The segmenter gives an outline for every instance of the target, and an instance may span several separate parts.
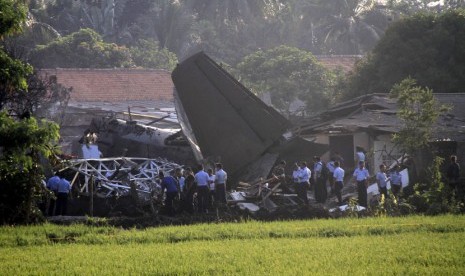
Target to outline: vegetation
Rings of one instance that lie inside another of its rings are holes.
[[[123,230],[111,227],[94,227],[81,225],[65,226],[50,225],[22,227],[0,227],[0,256],[2,260],[0,274],[42,274],[59,273],[65,269],[69,273],[119,274],[123,273],[144,274],[329,274],[380,273],[405,274],[460,274],[464,269],[463,235],[465,228],[463,216],[413,217],[404,218],[382,218],[298,221],[265,223],[261,222],[245,222],[233,224],[206,224],[186,226]]]
[[[307,108],[313,112],[322,110],[330,104],[332,87],[335,78],[333,74],[316,61],[315,57],[309,52],[291,47],[282,46],[265,51],[259,51],[248,56],[237,66],[240,73],[240,80],[255,93],[259,95],[266,93],[270,93],[272,104],[278,109],[290,114],[290,105],[294,100],[299,99],[303,101],[307,104]]]
[[[408,77],[415,79],[419,85],[428,87],[438,93],[451,93],[462,92],[465,85],[465,10],[449,10],[441,14],[421,13],[403,19],[391,25],[372,52],[366,56],[353,73],[346,84],[347,91],[345,98],[372,93],[384,93],[390,90],[393,85]]]

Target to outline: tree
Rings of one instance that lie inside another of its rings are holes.
[[[398,110],[397,115],[403,125],[402,129],[397,133],[393,135],[393,141],[400,149],[405,154],[413,156],[420,150],[426,148],[431,140],[432,132],[435,124],[440,114],[448,109],[446,106],[439,104],[435,98],[431,89],[421,87],[417,85],[415,80],[411,78],[406,78],[399,83],[394,85],[390,92],[390,96],[397,99]]]
[[[272,104],[279,109],[288,113],[290,105],[296,98],[306,102],[309,111],[314,112],[322,110],[329,104],[331,97],[331,89],[334,76],[316,61],[315,57],[309,52],[286,46],[281,46],[265,51],[259,51],[253,54],[246,56],[237,66],[239,71],[240,79],[254,93],[259,95],[268,92],[271,96]]]
[[[441,14],[422,13],[400,20],[390,26],[371,54],[367,55],[357,66],[353,72],[348,78],[345,98],[371,93],[384,93],[390,90],[393,85],[410,76],[417,81],[420,86],[426,86],[432,89],[437,93],[447,93],[462,92],[465,85],[465,10],[450,10]]]
[[[42,185],[43,173],[40,164],[40,157],[51,158],[54,153],[54,143],[59,139],[58,126],[54,123],[43,121],[39,124],[35,118],[26,118],[22,120],[16,120],[4,112],[0,112],[0,223],[4,224],[23,223],[29,223],[35,221],[40,217],[40,213],[35,204],[45,191]]]
[[[0,110],[2,110],[7,100],[16,88],[27,89],[27,83],[26,79],[28,74],[32,73],[32,67],[18,60],[11,57],[5,52],[3,47],[0,47]],[[0,0],[0,41],[4,39],[6,36],[14,34],[20,31],[26,18],[26,10],[24,6],[17,1],[5,0]]]
[[[131,47],[130,50],[131,56],[136,66],[147,68],[163,69],[171,71],[175,68],[178,61],[176,55],[165,48],[161,49],[156,41],[150,40],[144,40],[142,39],[137,42],[136,46]]]
[[[310,20],[314,23],[317,40],[321,43],[328,53],[335,54],[361,54],[371,49],[380,38],[384,32],[389,22],[389,17],[387,12],[373,0],[314,0],[312,5],[308,7],[309,11],[308,15],[303,17],[306,21]],[[309,14],[311,18],[307,18]]]
[[[58,67],[65,68],[103,68],[126,67],[133,65],[130,55],[129,49],[112,43],[105,43],[100,35],[91,29],[82,29],[80,31],[58,39],[46,45],[38,46],[31,55],[31,63],[38,68],[54,68]]]
[[[13,96],[19,91],[27,91],[28,87],[26,79],[32,71],[32,67],[10,56],[0,47],[0,223],[30,223],[34,218],[33,214],[38,214],[34,199],[41,196],[43,190],[41,181],[43,177],[43,172],[39,160],[41,156],[47,158],[53,155],[54,151],[53,144],[59,137],[57,124],[44,121],[38,123],[35,118],[29,116],[20,116],[14,118],[4,110],[15,105],[12,101],[17,99]],[[21,30],[26,16],[26,8],[18,1],[0,0],[0,40]]]

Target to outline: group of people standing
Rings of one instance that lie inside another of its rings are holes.
[[[215,174],[211,168],[205,171],[203,165],[199,165],[195,175],[191,168],[187,168],[183,170],[179,168],[174,171],[168,176],[164,176],[163,172],[159,173],[160,184],[162,191],[162,198],[166,190],[164,198],[164,203],[167,214],[172,216],[176,214],[175,202],[179,200],[181,209],[191,213],[197,212],[202,213],[207,213],[210,208],[217,204],[226,204],[226,189],[227,173],[224,171],[221,162],[215,165]]]
[[[66,215],[67,211],[67,206],[68,196],[71,190],[71,186],[69,181],[57,175],[55,175],[47,180],[46,187],[53,195],[50,197],[48,207],[48,216],[57,216]]]
[[[330,187],[330,194],[334,194],[337,198],[339,204],[342,204],[342,194],[341,192],[343,187],[345,172],[341,167],[341,161],[332,160],[326,164],[322,162],[320,156],[315,156],[313,160],[313,175],[311,169],[309,169],[306,162],[296,163],[294,165],[294,169],[292,174],[294,189],[299,197],[305,204],[309,205],[308,194],[308,190],[313,190],[315,197],[316,203],[325,203],[328,196],[327,183],[329,179]]]

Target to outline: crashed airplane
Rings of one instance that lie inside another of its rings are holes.
[[[310,160],[313,155],[320,155],[327,151],[327,146],[314,143],[296,135],[291,131],[292,127],[291,123],[274,109],[263,102],[204,53],[200,52],[190,57],[179,64],[172,73],[172,77],[175,87],[174,95],[177,114],[182,130],[193,150],[197,162],[204,164],[219,162],[223,164],[233,181],[249,181],[268,176],[274,164],[281,160],[292,162]]]

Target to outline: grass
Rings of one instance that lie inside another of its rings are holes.
[[[94,227],[82,225],[61,226],[47,224],[40,226],[0,227],[0,275],[99,274],[109,275],[122,274],[240,274],[251,275],[276,274],[394,274],[465,275],[465,216],[449,216],[429,217],[415,216],[411,217],[292,221],[286,222],[250,222],[167,227],[125,230],[107,226]]]

